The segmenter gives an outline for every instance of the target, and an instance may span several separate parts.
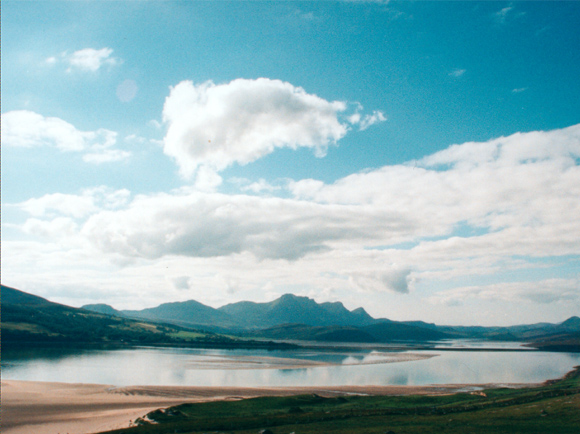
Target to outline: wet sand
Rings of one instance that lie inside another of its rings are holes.
[[[135,386],[121,387],[93,384],[79,384],[1,380],[1,425],[3,434],[91,434],[113,429],[129,427],[138,418],[156,409],[189,402],[201,402],[213,400],[229,400],[262,396],[284,396],[315,393],[322,396],[329,396],[361,394],[370,395],[400,395],[423,394],[436,395],[454,393],[470,387],[469,385],[405,386],[363,386],[272,388],[198,387],[162,386]]]

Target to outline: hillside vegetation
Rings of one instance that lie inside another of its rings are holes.
[[[280,346],[272,343],[242,340],[209,332],[184,328],[174,325],[127,318],[75,308],[56,303],[6,286],[1,286],[1,310],[2,344],[4,348],[19,347],[34,344],[113,344],[150,345],[179,345],[213,347],[242,347],[246,348]]]
[[[572,317],[559,324],[542,323],[507,327],[482,327],[440,326],[420,321],[397,322],[386,319],[374,319],[361,308],[350,311],[340,303],[318,303],[309,298],[287,294],[269,303],[238,302],[215,309],[193,300],[169,303],[138,311],[119,311],[106,304],[87,305],[80,309],[62,305],[2,285],[2,338],[4,343],[33,342],[116,342],[150,344],[196,344],[225,346],[270,347],[275,344],[263,340],[380,344],[419,342],[423,343],[458,338],[494,340],[522,341],[533,347],[551,351],[580,351],[580,318]]]
[[[442,396],[342,396],[326,398],[316,395],[306,395],[290,397],[266,397],[241,400],[179,405],[165,410],[158,410],[148,414],[141,426],[107,432],[118,434],[220,433],[257,434],[266,430],[274,434],[334,434],[401,434],[449,433],[454,434],[506,433],[527,433],[576,434],[580,425],[580,372],[577,368],[563,379],[551,382],[539,387],[516,389],[500,388]]]
[[[362,308],[348,310],[341,302],[319,303],[312,299],[291,294],[286,294],[270,302],[260,303],[245,301],[229,304],[216,309],[193,300],[168,303],[152,308],[128,311],[118,311],[107,305],[88,305],[83,308],[100,312],[113,313],[118,316],[165,322],[185,327],[201,328],[218,332],[246,337],[285,340],[300,340],[326,342],[353,343],[430,342],[446,339],[479,339],[501,341],[524,341],[547,350],[564,351],[580,351],[580,318],[572,317],[559,324],[542,323],[504,327],[458,326],[442,326],[421,321],[394,321],[384,318],[374,319]]]

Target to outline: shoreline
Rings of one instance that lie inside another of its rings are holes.
[[[27,434],[31,432],[38,434],[91,434],[114,429],[130,427],[136,419],[154,410],[180,404],[221,400],[233,400],[265,396],[288,396],[302,394],[317,394],[324,397],[355,395],[443,395],[492,387],[498,384],[453,384],[418,386],[347,386],[325,387],[207,387],[185,386],[125,386],[121,387],[99,384],[62,383],[15,380],[1,380],[2,400],[1,412],[2,434]],[[507,385],[513,387],[532,387],[538,384],[518,383]]]

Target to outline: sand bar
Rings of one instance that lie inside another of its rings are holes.
[[[1,422],[3,434],[91,434],[103,431],[131,426],[134,420],[153,410],[183,403],[245,398],[261,396],[283,396],[314,393],[324,396],[363,394],[377,395],[448,394],[463,390],[470,385],[404,386],[364,386],[269,388],[201,387],[157,386],[138,386],[118,387],[106,385],[61,383],[2,380]]]

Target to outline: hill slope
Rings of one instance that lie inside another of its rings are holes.
[[[115,309],[111,306],[106,304],[88,304],[90,305],[85,305],[81,307],[83,309],[98,313],[103,313],[103,314],[119,316],[124,316],[123,312],[119,311]]]
[[[233,318],[228,315],[213,308],[193,300],[182,302],[178,302],[166,303],[159,306],[138,311],[132,311],[126,310],[121,313],[131,317],[159,321],[168,321],[177,324],[187,326],[228,328],[239,326],[238,322]]]

